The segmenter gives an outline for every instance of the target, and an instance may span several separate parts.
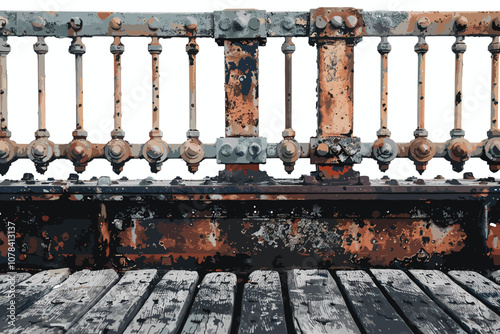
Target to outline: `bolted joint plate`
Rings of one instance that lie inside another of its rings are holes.
[[[239,40],[244,39],[256,39],[260,40],[260,44],[264,45],[267,34],[266,27],[266,12],[262,10],[228,10],[224,11],[214,11],[214,38],[219,41],[229,39]]]
[[[318,8],[310,10],[309,40],[312,45],[320,40],[328,39],[347,38],[359,38],[363,36],[363,17],[359,9],[351,8]]]
[[[343,165],[361,163],[362,159],[361,146],[360,138],[356,137],[351,138],[349,137],[335,137],[312,137],[310,141],[311,164],[326,164]]]
[[[258,164],[266,163],[267,155],[267,138],[261,137],[230,137],[226,138],[218,138],[216,141],[216,158],[218,164],[251,164],[260,163]]]

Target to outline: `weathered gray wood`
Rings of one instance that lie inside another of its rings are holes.
[[[127,271],[117,284],[115,285],[74,325],[69,329],[68,334],[78,334],[82,333],[91,334],[111,334],[122,333],[125,328],[135,315],[145,300],[148,296],[150,289],[155,282],[157,275],[157,270],[153,269],[139,270]]]
[[[340,281],[341,288],[345,291],[347,300],[351,305],[361,324],[367,333],[412,333],[412,331],[387,300],[366,272],[359,270],[351,270],[349,271],[337,271],[336,274]]]
[[[475,296],[488,306],[493,309],[500,313],[500,286],[478,273],[473,271],[461,271],[455,270],[447,273],[464,288]]]
[[[67,330],[97,302],[118,280],[119,277],[115,271],[110,269],[95,271],[83,270],[73,274],[61,284],[55,287],[47,294],[17,316],[16,323],[16,327],[9,329],[8,333],[52,333],[58,329]]]
[[[236,286],[236,275],[229,273],[218,272],[207,274],[201,283],[199,291],[195,298],[194,302],[182,332],[188,334],[200,333],[207,334],[226,334],[230,333],[235,300]]]
[[[183,320],[184,320],[189,306],[194,296],[194,292],[199,279],[198,272],[192,271],[172,270],[165,274],[158,284],[154,288],[150,296],[126,329],[124,334],[139,334],[143,333],[154,334],[163,334],[178,333]]]
[[[440,306],[445,309],[454,316],[455,320],[462,324],[468,331],[476,333],[500,333],[500,317],[476,298],[467,292],[454,282],[445,274],[437,270],[410,270],[410,272],[424,289],[436,302]]]
[[[459,333],[467,333],[437,305],[401,270],[389,269],[372,269],[370,270],[386,292],[398,306],[411,323],[423,333],[433,333],[440,334],[448,333],[452,334]]]
[[[294,269],[287,273],[288,292],[290,300],[294,323],[296,333],[318,334],[323,333],[361,333],[349,311],[340,291],[335,281],[327,270],[302,270]]]
[[[0,291],[3,291],[4,289],[8,289],[10,284],[14,279],[14,284],[17,284],[27,279],[31,276],[31,274],[26,272],[12,272],[10,273],[4,273],[0,274]]]
[[[243,294],[239,332],[240,334],[275,333],[287,333],[283,301],[279,274],[275,271],[262,271],[258,270],[251,273],[249,277],[249,282],[245,284]]]
[[[16,314],[18,314],[24,310],[50,291],[53,287],[67,279],[70,273],[69,268],[65,268],[61,269],[47,270],[38,273],[32,276],[30,274],[22,276],[23,279],[20,283],[16,285],[14,297]],[[5,293],[6,294],[0,294],[0,327],[5,324],[2,322],[6,319],[7,309],[11,299],[9,294]]]
[[[494,271],[491,275],[492,278],[494,282],[497,282],[495,283],[500,284],[500,270],[496,270],[498,271]]]

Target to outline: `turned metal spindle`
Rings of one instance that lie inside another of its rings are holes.
[[[418,55],[418,93],[417,116],[417,129],[420,130],[425,129],[425,55],[428,50],[428,45],[423,36],[420,36],[418,42],[415,46],[415,51]]]
[[[86,136],[86,133],[84,129],[83,118],[83,55],[86,51],[85,45],[83,43],[81,37],[74,37],[69,52],[75,55],[76,86],[76,128],[77,136]]]
[[[490,44],[488,48],[491,53],[492,62],[491,65],[492,69],[491,84],[491,132],[498,132],[498,111],[499,89],[498,85],[499,69],[500,40],[499,36],[495,36]]]
[[[113,42],[111,45],[110,50],[113,55],[114,63],[114,125],[114,129],[111,134],[112,138],[123,138],[124,134],[122,130],[122,126],[121,122],[122,118],[122,99],[121,80],[122,72],[121,61],[121,57],[124,52],[124,46],[121,42],[121,37],[115,37]]]
[[[194,36],[190,36],[188,43],[186,46],[186,51],[189,57],[189,130],[196,130],[196,56],[199,51],[199,47]]]
[[[0,125],[1,137],[10,137],[10,133],[8,129],[8,115],[7,92],[7,56],[10,52],[11,48],[7,41],[7,36],[1,36],[0,45]]]
[[[455,54],[455,93],[454,116],[454,130],[462,130],[462,106],[463,96],[462,92],[463,64],[463,57],[467,47],[464,41],[464,36],[456,36],[456,42],[452,45],[452,50]]]
[[[381,91],[380,114],[380,129],[377,134],[380,136],[390,136],[390,132],[388,129],[388,64],[388,55],[391,50],[391,45],[388,41],[388,38],[384,36],[378,45],[377,49],[381,56]]]
[[[148,50],[152,57],[152,134],[160,134],[160,125],[159,94],[160,93],[159,86],[160,82],[159,61],[159,56],[162,51],[162,47],[159,41],[159,37],[152,37],[152,41],[148,46]]]
[[[292,41],[292,37],[286,37],[284,42],[282,46],[282,51],[285,56],[285,129],[292,129],[292,55],[295,50],[295,45]]]
[[[45,96],[46,98],[45,81],[46,77],[45,70],[45,56],[48,52],[48,47],[46,43],[44,37],[38,37],[37,41],[34,45],[34,50],[37,54],[38,66],[38,130],[40,131],[47,132],[46,127],[46,107]]]

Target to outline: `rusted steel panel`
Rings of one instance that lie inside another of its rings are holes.
[[[354,55],[353,51],[354,45],[343,39],[324,41],[318,44],[318,136],[322,137],[335,136],[341,136],[352,137],[353,127],[353,93],[354,63]]]
[[[225,68],[225,107],[226,137],[236,137],[240,136],[253,137],[258,137],[259,132],[258,85],[258,50],[259,42],[256,40],[248,40],[236,41],[224,40],[224,46]]]

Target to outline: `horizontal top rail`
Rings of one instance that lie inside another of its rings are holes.
[[[345,31],[353,37],[366,36],[500,36],[500,11],[462,12],[417,12],[395,11],[364,11],[351,8],[319,8],[306,12],[268,12],[261,10],[238,10],[197,13],[130,13],[108,12],[61,12],[39,11],[0,11],[0,34],[6,36],[81,37],[104,36],[132,36],[180,37],[191,36],[194,31],[197,37],[207,37],[231,39],[277,37],[316,37],[320,31],[328,30],[330,26]],[[359,30],[355,35],[348,30]],[[334,38],[342,36],[326,36]]]

